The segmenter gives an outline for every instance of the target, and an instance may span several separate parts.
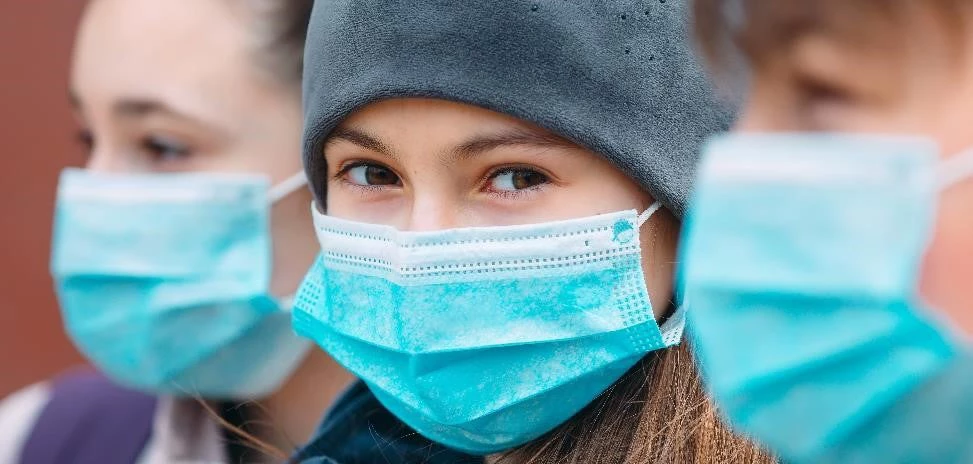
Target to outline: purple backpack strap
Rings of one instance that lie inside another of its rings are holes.
[[[53,381],[51,398],[40,414],[21,452],[21,464],[134,464],[141,454],[151,435],[156,404],[156,398],[115,385],[101,374],[88,370],[77,370],[63,375]]]

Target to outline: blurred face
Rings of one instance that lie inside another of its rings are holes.
[[[644,211],[654,200],[634,182],[600,156],[524,121],[477,107],[439,100],[398,99],[372,103],[348,117],[331,135],[323,151],[328,165],[327,208],[328,215],[363,222],[395,226],[399,230],[426,231],[465,227],[515,225],[569,219],[633,209]],[[643,260],[647,284],[657,316],[666,310],[671,295],[676,229],[675,220],[666,212],[660,211],[642,228]]]
[[[751,93],[738,127],[739,131],[827,131],[918,135],[933,139],[941,145],[945,158],[973,147],[973,131],[969,128],[973,113],[973,30],[948,31],[944,21],[925,8],[917,8],[909,16],[909,30],[880,28],[867,33],[821,27],[807,30],[788,43],[774,48],[754,66]],[[969,290],[969,278],[973,270],[973,178],[943,193],[932,246],[927,254],[921,281],[921,294],[932,304],[947,311],[961,325],[973,333],[973,294]]]
[[[250,45],[254,18],[244,9],[222,0],[94,0],[89,4],[77,35],[70,86],[71,98],[81,130],[80,139],[89,153],[87,168],[94,171],[124,173],[226,172],[264,174],[275,183],[301,171],[301,115],[298,89],[286,86],[257,67]],[[275,241],[274,289],[279,293],[292,293],[316,248],[307,217],[308,194],[302,189],[275,206],[272,231]]]

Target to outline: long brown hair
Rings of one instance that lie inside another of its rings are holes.
[[[708,398],[699,376],[688,344],[684,342],[679,346],[650,353],[596,400],[569,421],[544,437],[499,458],[498,464],[653,464],[672,463],[685,464],[774,463],[775,459],[744,438],[736,435],[723,423]]]
[[[690,345],[685,340],[678,346],[649,353],[599,397],[571,419],[543,437],[500,457],[496,464],[738,464],[772,464],[775,460],[745,439],[734,434],[722,421],[710,401],[698,373]],[[643,233],[650,258],[645,269],[647,282],[674,274],[675,251],[681,224],[671,213],[663,211],[657,219],[652,219]],[[670,315],[677,303],[670,301]]]
[[[311,12],[314,0],[248,0],[242,3],[232,2],[233,6],[245,8],[249,21],[245,26],[250,31],[253,64],[287,90],[299,93],[304,64],[303,53]],[[206,409],[215,421],[223,427],[230,454],[237,455],[233,461],[249,460],[254,453],[282,463],[287,460],[291,450],[282,450],[264,438],[276,435],[278,431],[262,406],[256,401],[240,403],[224,403],[215,408],[200,398],[199,403]]]

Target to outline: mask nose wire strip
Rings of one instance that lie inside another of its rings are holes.
[[[305,173],[302,171],[293,175],[271,188],[268,193],[268,201],[271,203],[275,203],[292,193],[307,183],[307,178]]]
[[[638,216],[637,221],[637,225],[640,227],[644,225],[658,210],[662,208],[662,204],[660,202],[656,201],[645,211]]]

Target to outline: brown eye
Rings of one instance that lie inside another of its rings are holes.
[[[191,151],[188,146],[180,141],[173,138],[161,136],[147,136],[141,142],[142,148],[152,160],[162,162],[180,160],[191,156]]]
[[[361,164],[350,167],[346,172],[345,176],[350,183],[363,186],[389,186],[400,185],[401,181],[399,177],[390,169],[379,165],[369,164]]]
[[[798,79],[798,87],[802,100],[808,104],[838,104],[851,101],[853,96],[849,90],[841,87],[833,83],[808,78]]]
[[[505,169],[497,172],[490,178],[490,185],[493,190],[500,191],[513,191],[526,189],[538,186],[549,182],[549,178],[544,174],[534,170],[523,168],[514,168],[512,169]]]
[[[95,140],[94,135],[90,130],[82,129],[76,134],[76,140],[82,148],[83,150],[84,163],[87,164],[90,160],[93,154],[93,151],[95,147]]]
[[[94,146],[94,137],[91,131],[86,129],[82,129],[77,133],[76,138],[77,141],[87,153],[91,152]]]
[[[796,43],[791,54],[784,63],[783,73],[777,82],[784,82],[792,92],[795,121],[804,129],[818,131],[847,130],[869,105],[875,92],[882,87],[886,79],[879,75],[875,75],[868,56],[860,56],[856,50],[838,42],[829,36],[817,35],[808,35]]]

